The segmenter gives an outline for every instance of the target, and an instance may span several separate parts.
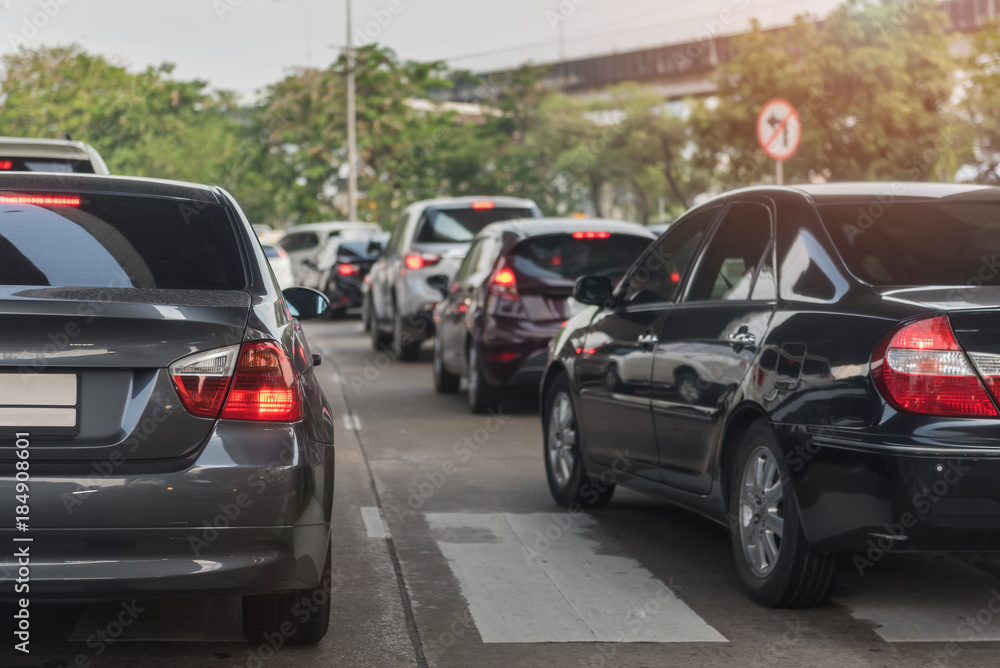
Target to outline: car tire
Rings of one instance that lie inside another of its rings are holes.
[[[394,322],[395,323],[393,339],[394,346],[398,346],[399,352],[399,359],[405,362],[411,362],[418,359],[422,341],[414,341],[405,331],[403,325],[403,317],[397,312]]]
[[[372,311],[370,317],[370,326],[369,330],[372,348],[375,352],[385,352],[391,346],[392,340],[391,335],[386,334],[381,331],[376,314]]]
[[[328,546],[326,561],[319,586],[312,589],[272,594],[243,596],[243,632],[250,643],[269,643],[273,648],[275,635],[283,638],[283,645],[310,645],[319,642],[327,633],[332,605],[331,580],[331,550]],[[295,630],[286,635],[289,626]]]
[[[764,606],[780,608],[801,608],[819,606],[828,599],[836,584],[838,573],[838,556],[813,550],[806,542],[801,524],[798,503],[790,484],[791,479],[774,432],[765,420],[759,420],[747,430],[737,450],[734,470],[730,480],[729,521],[734,556],[739,574],[754,601]]]
[[[466,380],[467,392],[470,409],[474,414],[485,414],[488,410],[498,407],[500,389],[488,381],[482,373],[482,366],[478,355],[477,346],[470,340],[467,351]]]
[[[371,317],[372,310],[371,309],[371,300],[370,296],[365,296],[362,301],[362,305],[361,316],[363,331],[370,333],[371,323],[372,318]]]
[[[453,394],[458,392],[460,384],[461,378],[458,374],[451,373],[444,367],[440,336],[436,336],[434,340],[434,344],[433,348],[434,352],[432,368],[435,391],[440,394]]]
[[[599,508],[607,505],[613,497],[616,486],[613,481],[609,483],[589,476],[584,469],[580,433],[575,404],[573,400],[569,380],[561,373],[546,392],[543,417],[544,439],[544,456],[546,476],[551,494],[559,505],[570,508]]]

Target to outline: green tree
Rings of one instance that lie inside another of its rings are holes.
[[[758,112],[768,99],[781,96],[797,107],[803,123],[803,140],[797,154],[786,163],[785,172],[791,181],[818,177],[834,180],[924,179],[938,175],[941,164],[954,164],[951,153],[962,150],[951,133],[954,117],[949,103],[954,87],[955,62],[948,51],[947,18],[933,0],[914,0],[906,4],[887,0],[847,0],[820,25],[798,17],[791,28],[763,32],[757,25],[752,33],[731,38],[729,61],[717,71],[718,101],[698,103],[693,116],[700,163],[717,165],[717,176],[724,185],[743,185],[766,180],[773,164],[757,147],[755,126]]]

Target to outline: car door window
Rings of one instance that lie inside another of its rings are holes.
[[[471,247],[456,273],[454,283],[461,285],[465,280],[474,270],[477,264],[481,249],[483,240],[479,239]]]
[[[730,207],[704,252],[695,272],[685,301],[728,300],[749,300],[754,280],[766,250],[771,245],[771,218],[769,209],[761,204],[746,202],[737,202]]]
[[[653,245],[628,276],[623,302],[627,305],[636,305],[674,301],[684,275],[704,237],[720,210],[720,206],[713,206],[694,213],[685,219],[673,225],[670,230]]]
[[[385,254],[388,256],[395,254],[400,246],[401,242],[409,216],[408,212],[404,212],[400,217],[395,225],[392,233],[386,245]]]

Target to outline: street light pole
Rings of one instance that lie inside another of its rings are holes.
[[[346,55],[347,65],[347,123],[349,172],[348,177],[348,197],[349,221],[358,221],[357,202],[357,166],[358,160],[357,149],[356,126],[355,75],[355,68],[352,37],[352,0],[346,0],[347,24],[347,51]]]

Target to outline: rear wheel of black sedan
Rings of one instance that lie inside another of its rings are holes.
[[[415,341],[411,335],[407,333],[404,324],[404,317],[397,312],[395,319],[395,325],[393,339],[394,346],[398,346],[399,352],[399,357],[402,361],[411,362],[418,359],[422,341],[417,340]]]
[[[477,349],[474,343],[470,342],[467,353],[466,380],[468,398],[471,411],[476,414],[482,414],[495,407],[499,404],[500,389],[489,382],[482,373],[482,368]]]
[[[328,547],[326,560],[319,586],[312,589],[264,595],[243,596],[243,630],[247,640],[253,643],[267,643],[276,649],[283,645],[308,645],[317,643],[327,634],[332,604],[331,597],[331,551]]]
[[[571,395],[569,382],[565,375],[559,375],[546,393],[543,418],[544,436],[544,455],[546,475],[551,494],[557,503],[565,507],[598,508],[607,505],[613,496],[616,486],[613,481],[604,481],[588,476],[583,466],[580,434],[575,407]]]
[[[441,336],[435,336],[433,350],[433,378],[435,391],[440,394],[451,394],[456,393],[459,389],[461,377],[457,374],[449,372],[444,366],[441,340]]]
[[[836,555],[814,551],[807,543],[802,531],[798,505],[790,484],[790,478],[774,433],[766,421],[760,420],[749,428],[738,448],[730,492],[730,526],[733,551],[738,571],[752,598],[764,606],[789,608],[818,606],[827,600],[836,583],[838,569]]]

